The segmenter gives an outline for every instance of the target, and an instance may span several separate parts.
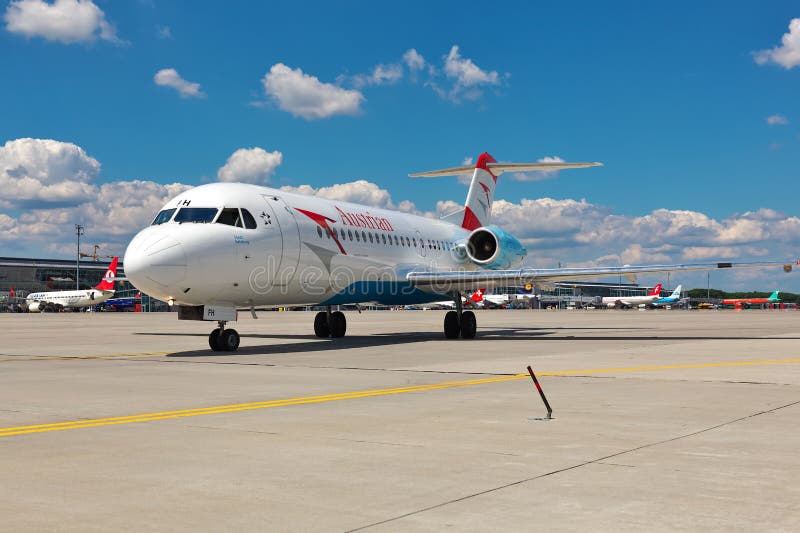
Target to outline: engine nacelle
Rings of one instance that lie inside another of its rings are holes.
[[[27,305],[27,307],[29,312],[40,312],[41,308],[41,302],[33,302]]]
[[[499,228],[492,226],[476,228],[468,237],[466,243],[466,249],[469,259],[475,264],[488,269],[508,269],[520,264],[528,253],[518,240],[511,234]]]

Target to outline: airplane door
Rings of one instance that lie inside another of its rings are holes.
[[[284,287],[290,284],[296,275],[299,260],[300,250],[299,228],[290,207],[279,197],[271,195],[262,195],[266,209],[259,213],[260,225],[270,231],[274,231],[283,238],[270,240],[272,249],[267,249],[267,273],[272,279],[267,281],[271,286]]]
[[[421,233],[417,230],[415,233],[417,241],[418,241],[417,246],[417,251],[421,257],[426,257],[427,254],[426,249],[424,245]]]

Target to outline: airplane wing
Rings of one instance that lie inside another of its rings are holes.
[[[550,289],[558,282],[607,277],[682,271],[698,271],[733,268],[751,268],[782,267],[785,272],[792,272],[793,262],[719,262],[713,263],[637,266],[600,267],[543,269],[526,268],[515,270],[438,271],[424,272],[409,272],[406,277],[408,281],[419,287],[442,293],[447,293],[458,290],[473,290],[490,286],[517,286],[531,283],[541,288]],[[800,260],[793,263],[800,266]]]

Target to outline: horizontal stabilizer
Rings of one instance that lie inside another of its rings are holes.
[[[577,163],[559,162],[539,162],[535,163],[487,163],[486,167],[493,175],[498,176],[505,172],[553,171],[568,169],[583,168],[598,166],[602,166],[602,163],[596,162],[581,162]],[[475,165],[467,165],[445,169],[411,174],[408,177],[419,178],[451,176],[472,175],[475,170]]]

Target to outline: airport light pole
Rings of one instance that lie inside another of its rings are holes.
[[[79,224],[75,224],[75,230],[77,238],[77,245],[76,268],[76,290],[80,289],[79,283],[80,269],[80,237],[84,232],[84,226]]]

